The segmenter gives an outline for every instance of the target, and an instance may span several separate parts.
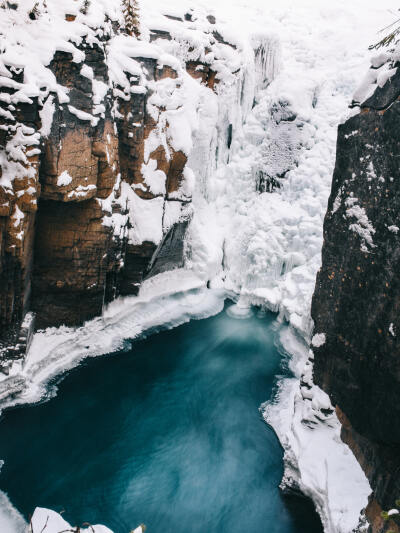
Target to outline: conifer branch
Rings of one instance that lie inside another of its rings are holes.
[[[387,47],[392,44],[396,45],[398,41],[397,36],[400,35],[400,18],[393,22],[393,23],[382,29],[379,33],[382,33],[389,29],[394,28],[378,42],[374,44],[369,47],[370,50],[375,49],[377,50],[383,47]]]

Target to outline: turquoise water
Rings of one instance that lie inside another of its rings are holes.
[[[234,320],[224,312],[215,317],[190,323],[135,342],[124,352],[92,360],[66,376],[60,384],[57,397],[44,404],[7,411],[0,420],[0,457],[6,461],[0,475],[0,489],[6,491],[14,505],[28,518],[36,506],[48,507],[58,511],[65,510],[64,517],[74,526],[84,522],[103,523],[118,533],[128,533],[140,523],[146,524],[149,533],[321,533],[321,525],[309,503],[301,499],[283,499],[278,488],[282,473],[282,451],[274,433],[262,420],[258,407],[271,396],[277,374],[281,371],[281,358],[274,346],[274,316]]]

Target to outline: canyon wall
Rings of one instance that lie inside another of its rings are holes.
[[[351,117],[338,127],[337,156],[330,198],[324,224],[324,242],[322,254],[322,266],[318,274],[312,306],[312,316],[315,322],[314,353],[314,381],[329,394],[342,424],[342,438],[351,448],[365,472],[374,491],[366,512],[373,533],[389,530],[399,531],[394,523],[385,523],[380,516],[381,511],[393,508],[400,495],[400,346],[398,339],[400,332],[399,311],[400,299],[399,270],[400,266],[399,225],[400,185],[399,179],[400,163],[400,72],[396,63],[386,63],[387,54],[373,60],[367,97],[355,102]]]
[[[46,59],[30,66],[28,57],[23,61],[15,61],[20,43],[11,40],[0,64],[0,346],[3,371],[26,350],[33,329],[60,325],[75,326],[102,313],[103,305],[119,295],[137,295],[141,282],[147,277],[183,266],[185,233],[192,215],[191,200],[193,173],[187,165],[192,139],[188,122],[196,120],[199,92],[216,93],[223,71],[230,73],[226,58],[237,50],[216,29],[214,16],[201,19],[192,12],[179,19],[166,16],[161,28],[148,29],[143,41],[125,34],[119,20],[112,21],[107,14],[95,22],[84,14],[56,6],[51,14],[43,13],[38,20],[28,20],[32,30],[58,32],[37,46],[48,47]],[[2,9],[2,15],[10,19],[27,16],[12,9]],[[182,43],[170,34],[168,22],[183,35]],[[24,47],[32,46],[35,59],[41,55],[27,39]],[[202,39],[200,43],[196,19],[201,28]],[[60,43],[59,34],[70,36]],[[168,51],[179,51],[178,57]]]

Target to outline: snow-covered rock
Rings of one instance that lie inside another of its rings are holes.
[[[30,533],[35,533],[36,531],[46,533],[58,533],[62,531],[73,531],[72,527],[68,522],[63,519],[61,515],[51,510],[43,508],[36,508],[33,515],[27,531]],[[91,526],[79,528],[81,533],[112,533],[110,529],[102,525],[89,525]],[[140,527],[134,532],[142,533],[142,528]]]

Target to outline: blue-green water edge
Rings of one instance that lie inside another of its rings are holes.
[[[304,500],[283,498],[278,489],[283,469],[281,448],[273,431],[262,420],[258,407],[271,396],[277,374],[282,373],[281,358],[274,345],[274,315],[235,320],[224,312],[215,317],[189,323],[135,342],[128,351],[92,360],[66,376],[60,384],[57,397],[44,404],[7,411],[0,420],[0,457],[6,461],[0,475],[0,489],[7,492],[12,502],[28,518],[37,505],[65,512],[63,516],[73,525],[104,523],[116,533],[128,533],[140,523],[146,523],[148,533],[320,533],[322,529],[318,518],[309,503]]]

